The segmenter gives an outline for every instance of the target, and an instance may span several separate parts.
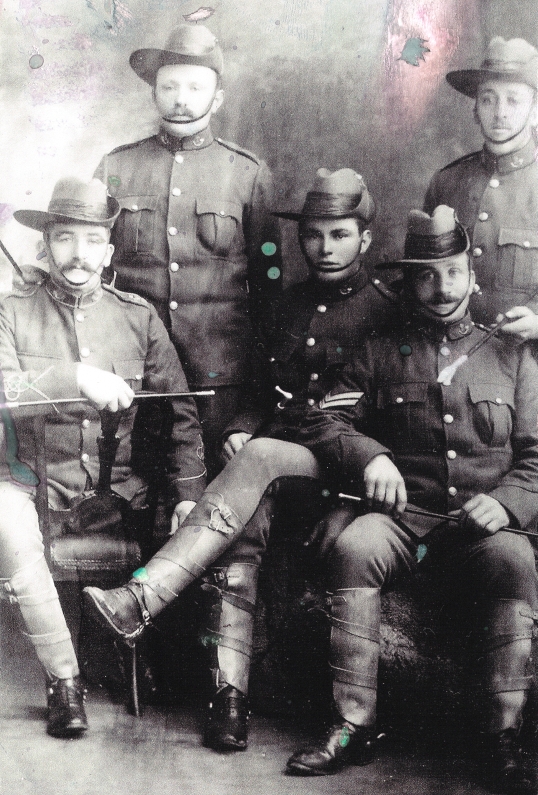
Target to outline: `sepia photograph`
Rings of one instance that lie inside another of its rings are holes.
[[[538,5],[536,0],[229,0],[170,0],[0,0],[0,163],[0,678],[0,795],[391,795],[538,795],[538,570]]]

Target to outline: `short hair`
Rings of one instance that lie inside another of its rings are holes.
[[[346,216],[331,218],[324,218],[320,216],[305,217],[299,218],[298,229],[299,238],[305,225],[311,220],[326,220],[335,221],[351,219],[355,220],[360,234],[362,234],[365,230],[370,228],[370,224],[366,223],[365,221],[354,214]]]

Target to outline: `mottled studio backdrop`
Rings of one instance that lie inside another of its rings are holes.
[[[300,204],[317,167],[353,167],[364,175],[380,209],[374,228],[376,241],[368,261],[394,255],[402,245],[408,208],[420,205],[429,178],[435,169],[481,145],[471,113],[472,102],[451,89],[444,81],[446,71],[479,62],[484,45],[493,35],[522,36],[538,45],[538,6],[536,0],[277,0],[23,0],[0,0],[0,51],[2,70],[0,97],[1,138],[0,235],[20,264],[34,262],[37,235],[19,226],[10,216],[15,208],[44,208],[57,178],[72,172],[89,178],[103,153],[114,147],[152,134],[157,124],[149,87],[131,71],[127,61],[134,48],[164,45],[169,30],[202,5],[215,11],[206,24],[218,35],[226,55],[225,103],[214,119],[216,134],[249,148],[266,159],[276,175],[279,205],[284,209]],[[304,275],[295,242],[296,225],[283,221],[289,281]],[[427,51],[416,67],[399,58],[409,38],[424,38]],[[0,289],[8,289],[11,274],[8,263],[0,254]]]

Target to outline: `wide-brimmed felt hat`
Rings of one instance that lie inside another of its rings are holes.
[[[458,91],[472,98],[476,97],[478,85],[482,82],[492,79],[508,82],[520,82],[528,85],[535,89],[538,88],[538,50],[524,39],[518,38],[506,40],[498,36],[492,39],[487,48],[485,56],[480,68],[454,71],[447,74],[446,78],[450,85]]]
[[[330,218],[357,217],[368,224],[375,217],[375,204],[361,175],[349,168],[345,168],[332,172],[325,168],[319,168],[314,183],[308,192],[301,211],[297,212],[274,212],[274,216],[297,221],[310,218]]]
[[[108,195],[106,186],[99,180],[95,178],[87,182],[75,177],[67,177],[59,180],[54,187],[47,211],[33,210],[19,210],[14,212],[14,218],[23,225],[36,230],[43,231],[47,225],[57,222],[71,221],[98,225],[111,228],[120,212],[120,205],[116,200]]]
[[[175,64],[187,64],[204,66],[214,70],[218,76],[222,75],[224,66],[222,51],[214,34],[206,26],[194,24],[183,24],[172,31],[163,49],[149,48],[136,50],[130,55],[129,63],[138,76],[150,85],[154,85],[158,70],[163,66]]]
[[[417,209],[413,209],[409,212],[403,259],[397,261],[382,263],[375,267],[379,270],[394,268],[401,268],[414,264],[422,264],[435,263],[468,251],[470,246],[469,237],[464,227],[459,223],[454,209],[444,205],[440,205],[434,209],[431,216]]]

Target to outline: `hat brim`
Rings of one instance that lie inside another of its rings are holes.
[[[482,82],[489,80],[500,80],[504,82],[520,82],[528,85],[535,89],[538,87],[538,74],[532,80],[529,75],[521,70],[513,71],[500,71],[485,69],[470,69],[451,72],[446,75],[447,82],[457,91],[471,98],[476,98],[478,86]]]
[[[198,65],[204,66],[213,70],[220,76],[223,71],[223,58],[221,52],[214,52],[206,55],[194,56],[185,55],[176,52],[152,48],[135,50],[129,58],[130,66],[141,79],[153,86],[155,83],[157,72],[164,66],[177,64]]]
[[[325,214],[320,212],[314,213],[310,213],[278,212],[271,212],[273,216],[289,220],[298,221],[317,218],[326,220],[348,218],[352,218],[354,217],[367,223],[358,212],[352,212],[344,212],[337,214],[332,213],[330,214]]]
[[[86,217],[82,217],[75,215],[63,215],[41,211],[33,210],[18,210],[13,213],[13,217],[21,224],[27,227],[42,232],[49,225],[53,223],[81,223],[96,226],[111,228],[119,215],[120,211],[120,207],[116,200],[112,199],[117,205],[117,210],[109,217],[105,219],[91,220]]]
[[[375,270],[401,269],[411,265],[424,265],[435,264],[468,252],[470,248],[469,242],[463,250],[455,254],[450,254],[442,257],[423,259],[403,259],[395,261],[385,262],[379,264],[375,266]]]

